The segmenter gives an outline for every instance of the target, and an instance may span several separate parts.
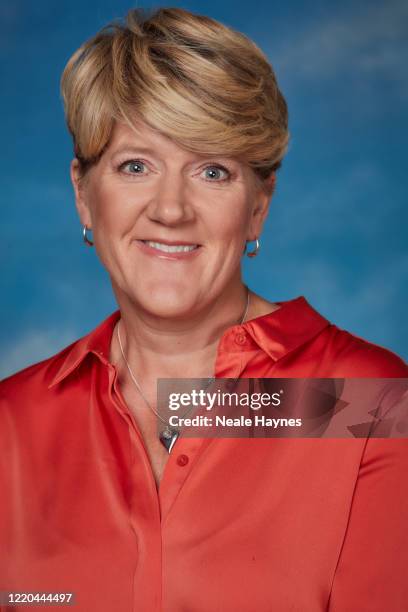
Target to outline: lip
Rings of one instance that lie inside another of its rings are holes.
[[[148,237],[150,238],[142,239],[146,241],[161,243],[170,246],[180,245],[181,246],[188,246],[194,244],[199,244],[191,241],[175,240],[172,241],[158,238]]]
[[[172,261],[191,260],[195,258],[201,251],[201,244],[195,249],[191,251],[170,253],[158,250],[146,244],[142,240],[136,239],[135,242],[137,246],[144,254],[161,259]],[[182,241],[173,241],[154,239],[150,238],[145,240],[147,240],[171,246],[177,245],[184,246],[195,244],[190,242]]]

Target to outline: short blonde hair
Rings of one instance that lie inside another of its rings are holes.
[[[61,78],[61,88],[67,125],[74,142],[74,151],[83,173],[99,160],[109,142],[115,121],[123,121],[134,128],[133,119],[140,119],[187,150],[206,155],[225,155],[245,161],[262,180],[280,167],[289,139],[287,104],[277,84],[274,72],[266,56],[255,43],[246,36],[208,17],[195,14],[180,8],[161,8],[151,13],[139,8],[129,11],[124,22],[111,22],[80,47],[68,61]]]

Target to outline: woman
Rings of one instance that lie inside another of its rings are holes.
[[[157,414],[156,385],[158,378],[407,377],[408,367],[397,355],[340,329],[320,315],[303,296],[275,304],[250,291],[241,279],[241,254],[256,256],[276,177],[288,140],[287,107],[265,55],[251,40],[214,20],[170,7],[147,16],[140,10],[129,11],[126,23],[110,25],[85,44],[70,58],[61,80],[67,123],[76,147],[71,174],[85,244],[93,246],[109,274],[119,308],[90,333],[51,357],[3,380],[1,394],[2,491],[0,584],[3,591],[73,593],[78,611],[160,612],[379,611],[408,609],[405,569],[408,563],[407,445],[405,439],[245,439],[179,438]]]

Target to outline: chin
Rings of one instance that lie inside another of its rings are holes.
[[[160,288],[155,287],[154,291],[147,291],[141,296],[137,300],[141,307],[150,314],[162,318],[176,318],[187,316],[193,312],[197,301],[189,292],[183,291],[179,288]]]
[[[188,317],[192,313],[192,309],[187,309],[185,305],[179,304],[167,304],[163,303],[159,304],[150,302],[151,303],[144,303],[143,306],[144,310],[151,316],[156,317],[162,319],[179,319]]]

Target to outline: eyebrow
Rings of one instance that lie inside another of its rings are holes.
[[[111,158],[117,155],[126,153],[130,154],[134,154],[151,155],[156,156],[160,153],[158,151],[152,148],[143,146],[139,146],[134,144],[129,143],[125,143],[111,153]],[[228,160],[239,164],[238,160],[234,158],[224,154],[204,155],[196,154],[198,158],[209,159],[209,160],[213,159]]]
[[[139,146],[130,144],[124,144],[117,149],[113,151],[112,155],[115,155],[121,153],[136,153],[134,152],[145,154],[154,154],[158,153],[155,150],[148,147]]]

